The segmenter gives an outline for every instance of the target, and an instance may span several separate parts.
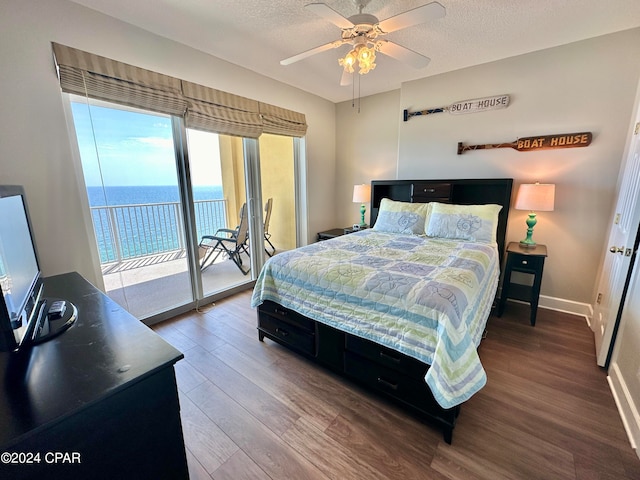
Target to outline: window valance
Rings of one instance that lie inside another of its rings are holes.
[[[296,112],[144,69],[59,44],[53,42],[53,50],[62,90],[66,92],[162,113],[184,117],[187,127],[223,134],[254,138],[266,133],[300,137],[305,135],[307,127],[304,114]]]
[[[262,124],[257,101],[182,80],[182,91],[189,104],[185,120],[187,127],[197,129],[252,138],[258,137],[263,131]]]

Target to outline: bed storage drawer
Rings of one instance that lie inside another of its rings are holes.
[[[446,202],[450,200],[451,196],[451,183],[414,183],[412,186],[412,202],[424,202],[437,201]]]
[[[312,333],[315,332],[315,322],[301,315],[296,312],[281,306],[271,301],[264,301],[262,305],[259,308],[260,312],[264,312],[275,318],[279,319],[298,328]]]
[[[350,352],[345,352],[345,373],[373,389],[402,401],[420,410],[427,412],[431,411],[437,404],[429,388],[424,379],[410,378],[393,369],[377,364]]]
[[[258,315],[258,328],[260,341],[266,336],[271,339],[287,346],[306,355],[315,356],[316,352],[316,337],[315,330],[311,331],[305,328],[302,328],[294,323],[283,320],[268,313],[259,310]]]
[[[346,350],[355,353],[380,365],[404,374],[413,378],[423,378],[428,368],[424,363],[406,356],[398,352],[365,339],[353,336],[347,336],[346,343]]]

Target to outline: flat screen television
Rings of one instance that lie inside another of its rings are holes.
[[[23,186],[0,186],[0,351],[14,351],[47,339],[69,327],[75,320],[76,312],[74,306],[63,300],[45,298],[40,267],[29,217],[26,199]]]

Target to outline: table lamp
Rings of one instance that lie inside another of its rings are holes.
[[[537,244],[532,240],[533,229],[537,222],[535,211],[554,211],[555,184],[544,184],[536,183],[534,184],[521,184],[518,191],[514,208],[520,210],[528,210],[530,212],[526,221],[527,227],[527,231],[526,238],[520,241],[521,246],[533,248]]]
[[[370,202],[371,193],[371,189],[370,185],[366,184],[359,185],[354,185],[353,196],[353,203],[361,203],[361,209],[360,207],[361,217],[360,228],[366,228],[365,217],[366,208],[365,203]]]

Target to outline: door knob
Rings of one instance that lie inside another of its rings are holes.
[[[609,250],[610,252],[615,254],[617,253],[628,256],[631,256],[632,250],[630,249],[626,249],[624,246],[622,247],[611,246]]]

